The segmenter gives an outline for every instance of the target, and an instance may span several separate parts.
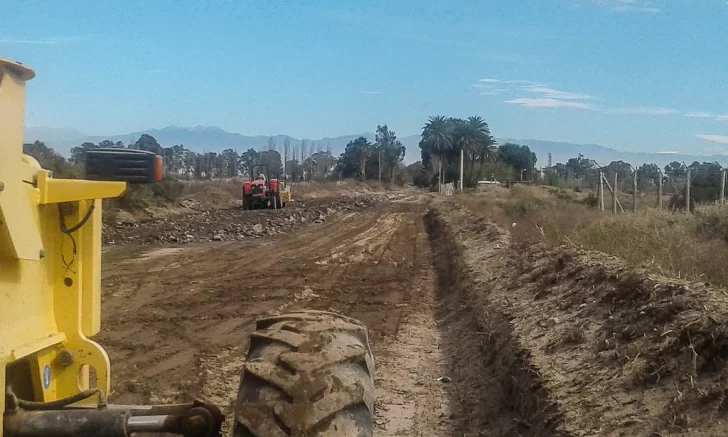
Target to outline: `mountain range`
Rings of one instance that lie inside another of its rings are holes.
[[[42,126],[25,126],[25,142],[42,141],[63,155],[68,157],[71,148],[86,142],[98,143],[104,140],[120,141],[127,145],[134,142],[143,134],[150,134],[164,147],[180,144],[196,152],[217,152],[231,148],[241,152],[251,148],[258,150],[265,149],[270,138],[276,143],[278,150],[282,149],[285,139],[289,138],[293,145],[300,145],[301,139],[282,134],[270,136],[248,136],[227,131],[215,126],[178,127],[174,126],[116,135],[102,136],[90,136],[74,129]],[[604,166],[615,160],[621,160],[637,166],[647,162],[663,166],[673,161],[684,162],[690,165],[693,161],[708,162],[716,162],[728,166],[728,155],[697,155],[681,153],[628,152],[593,144],[578,144],[528,139],[497,138],[498,145],[508,142],[526,145],[537,155],[537,167],[547,166],[548,162],[548,154],[552,154],[552,163],[563,162],[580,154],[597,161],[600,165]],[[374,133],[365,133],[305,140],[307,144],[314,142],[324,150],[330,147],[335,157],[341,154],[350,140],[363,136],[374,142]],[[398,138],[406,148],[404,163],[408,164],[420,160],[420,150],[418,146],[420,135],[416,134]]]

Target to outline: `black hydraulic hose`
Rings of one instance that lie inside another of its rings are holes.
[[[28,401],[20,399],[17,399],[17,406],[26,410],[53,410],[62,408],[89,398],[97,394],[99,395],[99,407],[105,407],[107,403],[104,393],[99,389],[94,389],[90,390],[87,390],[63,399],[49,402],[42,402]]]

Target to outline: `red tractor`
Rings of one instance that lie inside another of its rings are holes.
[[[284,208],[291,199],[290,189],[285,182],[278,179],[270,179],[267,165],[254,165],[251,170],[251,180],[245,183],[243,189],[243,209],[250,210],[260,207],[277,209]],[[258,177],[255,176],[257,168],[264,168],[265,173],[258,171]]]

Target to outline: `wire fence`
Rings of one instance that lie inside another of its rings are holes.
[[[628,181],[620,180],[619,173],[615,171],[609,172],[600,167],[598,171],[598,176],[596,187],[598,207],[600,211],[610,210],[613,214],[630,211],[635,212],[641,207],[666,208],[673,210],[684,210],[693,211],[696,204],[716,203],[720,205],[725,205],[726,169],[712,163],[710,169],[699,166],[685,166],[684,173],[678,174],[666,175],[662,170],[658,170],[658,175],[652,179],[651,183],[638,184],[639,171],[633,167]],[[632,197],[625,202],[627,196]],[[649,201],[650,196],[655,202]]]

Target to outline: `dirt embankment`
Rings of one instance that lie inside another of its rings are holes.
[[[402,193],[391,193],[355,196],[321,198],[312,200],[293,202],[282,210],[264,210],[244,211],[240,205],[234,204],[217,205],[191,200],[184,200],[172,215],[161,215],[145,220],[136,219],[129,216],[108,215],[103,232],[103,240],[105,244],[141,243],[145,244],[206,242],[211,241],[232,241],[265,236],[283,235],[287,232],[308,223],[320,223],[326,221],[329,216],[346,211],[358,210],[379,202],[401,198]]]
[[[465,209],[445,210],[428,213],[430,236],[442,251],[435,266],[442,281],[441,298],[463,329],[459,365],[461,375],[480,375],[476,383],[460,383],[459,390],[468,407],[484,413],[470,416],[493,435],[644,436],[677,435],[712,436],[725,434],[727,417],[728,299],[725,290],[648,274],[606,254],[537,244],[510,244],[508,233]],[[468,359],[477,349],[486,360],[480,364]]]
[[[555,430],[559,420],[557,409],[549,399],[539,374],[532,366],[527,349],[523,348],[509,323],[510,315],[482,300],[487,296],[477,270],[473,272],[446,217],[431,209],[424,218],[434,252],[434,265],[438,282],[436,297],[439,303],[437,308],[438,326],[451,341],[447,342],[444,354],[449,360],[448,367],[452,373],[453,393],[457,398],[460,410],[458,429],[471,435],[495,435],[544,436],[565,435]],[[482,247],[487,257],[495,256],[509,244],[508,234],[493,227],[486,236],[492,244]]]

